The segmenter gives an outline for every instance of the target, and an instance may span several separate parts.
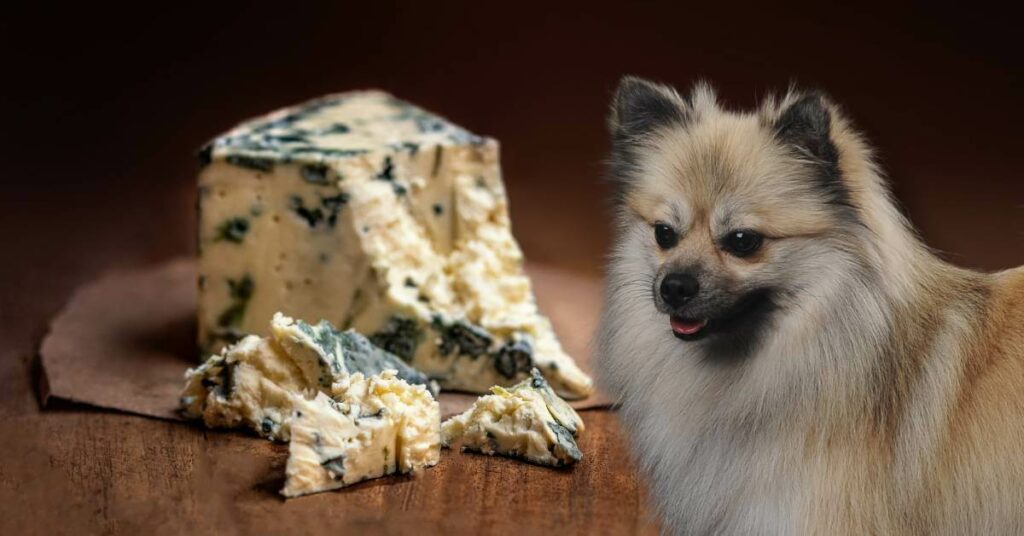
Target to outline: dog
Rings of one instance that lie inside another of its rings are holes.
[[[939,259],[921,241],[897,207],[869,146],[835,102],[820,92],[793,88],[746,113],[724,108],[709,85],[699,82],[686,97],[664,85],[629,76],[622,80],[611,105],[609,175],[614,187],[615,242],[607,264],[605,301],[596,342],[599,382],[618,401],[622,422],[667,533],[692,534],[1024,534],[1024,269],[988,274],[957,268]],[[1021,245],[1015,234],[1007,233],[1008,242]]]

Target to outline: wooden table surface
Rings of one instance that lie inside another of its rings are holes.
[[[571,471],[555,470],[504,459],[445,451],[440,464],[418,477],[390,477],[361,484],[345,490],[285,502],[278,496],[288,447],[235,433],[206,431],[198,427],[102,411],[66,403],[42,411],[38,404],[36,351],[50,319],[77,286],[111,267],[146,265],[185,253],[191,248],[191,180],[174,184],[63,192],[57,196],[45,191],[15,193],[0,200],[0,241],[7,252],[0,268],[3,291],[0,303],[0,411],[5,429],[0,434],[0,534],[194,534],[198,533],[351,534],[536,534],[540,533],[601,534],[656,532],[614,412],[583,411],[587,431],[580,444],[586,459]],[[111,218],[112,206],[123,208]],[[52,216],[40,219],[38,210]]]

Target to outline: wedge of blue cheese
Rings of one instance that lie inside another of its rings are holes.
[[[342,328],[353,328],[437,381],[445,389],[484,393],[492,385],[510,386],[526,378],[536,366],[559,393],[568,398],[583,398],[592,391],[592,382],[564,352],[548,320],[538,312],[529,280],[522,270],[523,256],[511,232],[506,194],[500,175],[497,141],[471,133],[443,119],[377,90],[332,95],[246,122],[211,143],[200,155],[205,165],[199,177],[199,340],[201,347],[218,349],[248,333],[266,334],[266,322],[275,311],[303,318],[322,318]]]
[[[440,406],[423,386],[410,384],[398,378],[392,369],[370,377],[356,373],[335,384],[332,397],[322,392],[310,401],[298,396],[293,405],[293,416],[288,420],[291,431],[285,483],[281,493],[288,498],[340,488],[366,480],[396,473],[414,473],[436,464],[440,456]]]
[[[445,421],[441,428],[442,445],[446,447],[461,445],[462,450],[491,455],[500,455],[519,458],[540,465],[559,467],[571,465],[583,458],[575,439],[584,431],[584,425],[578,414],[552,390],[538,370],[533,369],[529,378],[509,389],[494,385],[491,395],[481,396],[469,410]]]
[[[295,397],[313,398],[320,392],[331,394],[339,382],[345,383],[352,374],[360,373],[366,376],[373,376],[392,369],[398,378],[436,390],[436,386],[424,375],[409,366],[397,357],[375,346],[355,331],[338,331],[327,322],[311,325],[278,313],[271,320],[268,338],[250,335],[209,358],[202,365],[186,372],[186,384],[180,399],[181,413],[188,418],[201,419],[210,428],[247,428],[266,438],[281,441],[288,440],[290,431],[287,419],[291,415]]]

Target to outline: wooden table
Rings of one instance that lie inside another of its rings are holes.
[[[34,385],[38,375],[35,354],[48,322],[76,286],[108,268],[153,263],[190,251],[192,181],[171,184],[137,185],[113,183],[102,190],[51,192],[15,192],[0,199],[0,240],[6,252],[0,266],[0,402],[4,430],[0,437],[0,534],[195,534],[199,533],[394,534],[536,534],[540,533],[599,534],[656,532],[614,412],[584,411],[587,430],[580,443],[586,459],[571,471],[554,470],[498,458],[444,451],[440,464],[418,477],[393,477],[367,482],[351,488],[285,502],[278,496],[288,447],[234,433],[206,431],[198,427],[100,411],[71,404],[40,410]]]

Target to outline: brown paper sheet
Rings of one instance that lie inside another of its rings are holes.
[[[164,419],[180,420],[176,408],[185,370],[197,363],[195,344],[196,279],[195,262],[190,259],[182,259],[146,269],[112,272],[78,289],[64,309],[55,318],[41,348],[43,374],[41,392],[44,407],[52,398]],[[601,281],[555,268],[532,264],[526,268],[533,281],[540,308],[552,321],[566,351],[573,356],[584,371],[592,375],[590,340],[597,323],[601,302]],[[440,399],[442,414],[447,416],[467,409],[477,397],[468,394],[442,393]],[[587,399],[571,402],[577,410],[610,407],[610,399],[598,391]]]

